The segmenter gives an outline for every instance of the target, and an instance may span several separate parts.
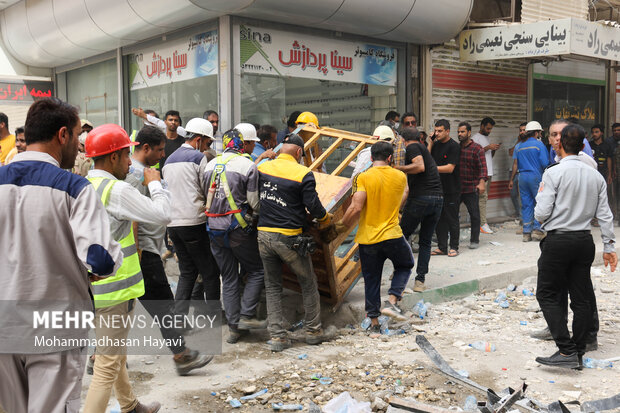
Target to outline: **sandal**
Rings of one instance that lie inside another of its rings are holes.
[[[446,255],[446,253],[439,249],[436,249],[431,252],[431,256],[444,255]]]
[[[449,253],[448,254],[449,257],[455,257],[459,255],[459,254],[458,250],[450,249]]]

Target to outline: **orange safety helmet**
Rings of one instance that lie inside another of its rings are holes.
[[[131,141],[126,131],[121,126],[114,124],[105,124],[95,128],[87,135],[85,143],[85,157],[97,157],[112,153],[119,150],[140,144],[140,143]]]

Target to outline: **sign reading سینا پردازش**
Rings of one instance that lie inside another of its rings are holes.
[[[211,75],[218,75],[218,39],[217,30],[190,36],[187,38],[169,42],[157,47],[146,48],[129,56],[129,67],[130,89],[134,90]]]
[[[528,24],[519,24],[507,26],[468,30],[462,31],[459,38],[461,61],[469,61],[490,60],[510,58],[531,58],[541,56],[548,56],[572,54],[600,58],[610,60],[620,60],[620,29],[578,19],[568,18],[559,20],[545,21]]]
[[[243,73],[261,74],[307,78],[391,86],[396,86],[397,49],[392,47],[330,39],[244,25],[236,26],[240,33],[240,64]]]

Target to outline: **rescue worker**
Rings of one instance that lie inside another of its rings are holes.
[[[283,326],[282,300],[282,263],[286,264],[296,276],[301,287],[305,316],[306,343],[313,345],[320,344],[324,339],[320,317],[320,301],[316,278],[309,253],[312,248],[312,240],[302,235],[306,220],[306,209],[319,223],[319,229],[327,228],[331,224],[332,216],[328,214],[319,199],[316,189],[316,183],[312,170],[298,163],[303,155],[304,141],[298,134],[290,134],[284,141],[278,157],[273,161],[262,163],[258,168],[259,172],[260,214],[258,222],[258,239],[260,255],[264,266],[269,331],[271,338],[270,347],[272,351],[278,352],[290,347],[291,343]]]
[[[228,343],[235,344],[249,329],[263,329],[267,327],[266,320],[256,320],[256,311],[264,284],[264,271],[258,249],[257,236],[254,223],[259,209],[258,190],[259,174],[256,166],[245,152],[243,136],[237,129],[224,132],[223,139],[224,152],[207,165],[204,180],[204,193],[212,193],[207,198],[207,230],[211,238],[211,250],[221,270],[223,303],[229,328]],[[245,284],[241,279],[240,267],[246,275]]]
[[[260,140],[257,135],[256,128],[252,124],[248,123],[239,123],[233,128],[239,132],[243,136],[244,148],[244,152],[249,155],[256,165],[265,159],[275,159],[275,154],[272,150],[264,151],[259,155],[254,155],[255,146]],[[224,150],[226,147],[224,144]]]
[[[112,277],[93,283],[93,295],[95,306],[95,332],[98,340],[125,340],[128,336],[131,324],[126,321],[122,323],[113,320],[129,320],[133,314],[137,298],[142,296],[145,291],[132,222],[164,225],[170,221],[170,195],[161,185],[159,171],[144,169],[144,183],[149,189],[152,199],[142,195],[137,189],[124,181],[131,165],[130,147],[137,145],[119,125],[105,124],[94,129],[88,134],[85,145],[86,156],[93,158],[94,168],[87,176],[99,196],[108,214],[111,232],[123,249],[123,264]],[[147,405],[140,403],[134,394],[130,383],[126,365],[126,347],[111,344],[97,347],[93,376],[86,399],[84,411],[90,413],[105,412],[113,387],[122,412],[151,413],[157,412],[161,406],[157,401]]]
[[[139,300],[150,315],[160,321],[160,329],[163,339],[169,339],[171,343],[180,342],[179,346],[175,344],[169,345],[177,373],[182,376],[188,374],[191,370],[203,367],[214,358],[190,349],[185,346],[184,337],[174,329],[167,326],[161,320],[173,318],[174,297],[167,278],[161,255],[166,249],[164,239],[166,231],[166,226],[159,223],[136,223],[138,240],[137,247],[140,254],[140,264],[144,279],[145,293]],[[131,167],[125,181],[130,184],[146,197],[151,197],[148,185],[144,184],[144,171],[156,166],[164,156],[164,149],[166,141],[166,134],[156,126],[145,126],[138,133],[135,140],[137,144],[131,157]]]
[[[172,206],[171,221],[168,227],[168,232],[177,252],[180,274],[175,298],[176,302],[175,313],[184,315],[188,313],[193,290],[199,273],[202,277],[202,299],[220,302],[220,286],[219,269],[211,253],[209,237],[206,230],[205,201],[204,182],[207,160],[203,153],[209,143],[213,138],[213,126],[207,119],[193,118],[186,125],[185,143],[168,157],[163,167],[164,175],[172,196]]]
[[[7,254],[0,269],[0,378],[0,411],[15,413],[38,412],[64,412],[75,413],[79,411],[86,353],[78,346],[61,348],[55,347],[28,347],[28,343],[34,343],[36,336],[54,336],[60,334],[59,330],[40,326],[35,329],[25,320],[28,301],[36,305],[36,310],[42,313],[52,309],[57,311],[92,311],[92,302],[89,293],[89,279],[106,279],[120,267],[122,260],[121,246],[111,237],[106,211],[92,185],[84,178],[66,171],[72,168],[76,157],[81,126],[76,108],[55,98],[38,100],[30,106],[25,123],[27,150],[16,155],[10,165],[0,168],[0,197],[3,201],[0,211],[0,230]],[[66,329],[63,337],[80,340],[87,339],[88,330]],[[18,307],[15,301],[19,301],[20,313],[10,311]],[[54,303],[51,309],[46,304],[50,299]]]
[[[539,241],[544,238],[544,234],[541,230],[541,224],[534,219],[534,210],[536,203],[536,196],[543,172],[549,163],[546,146],[539,140],[542,132],[542,127],[538,121],[529,121],[525,128],[524,140],[520,142],[515,146],[513,154],[513,165],[511,177],[508,185],[511,190],[517,170],[519,174],[519,190],[521,201],[521,213],[523,221],[523,242],[528,242],[534,240]]]
[[[600,225],[603,244],[603,262],[613,273],[617,264],[613,226],[613,217],[607,201],[607,192],[605,180],[598,171],[580,162],[577,155],[582,150],[585,131],[580,125],[570,124],[562,129],[558,150],[561,161],[544,172],[536,201],[535,218],[543,223],[542,228],[547,231],[547,237],[541,241],[541,255],[538,261],[538,276],[536,297],[559,351],[549,357],[537,357],[536,362],[545,365],[568,368],[581,368],[583,355],[587,350],[587,342],[591,332],[596,303],[590,272],[595,253],[595,248],[590,230],[591,220],[596,217]],[[571,338],[567,324],[567,309],[568,295],[573,313],[573,334]]]

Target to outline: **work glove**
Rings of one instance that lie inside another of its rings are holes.
[[[346,225],[344,224],[342,220],[340,220],[335,223],[335,229],[338,234],[340,234],[344,233],[348,229]]]
[[[319,235],[321,240],[323,244],[328,244],[335,240],[339,235],[338,231],[337,233],[334,223],[328,227],[324,229],[319,231]]]
[[[322,218],[324,219],[318,220],[318,227],[319,231],[323,230],[327,228],[332,224],[333,218],[333,214],[329,213],[326,213],[325,217]]]

